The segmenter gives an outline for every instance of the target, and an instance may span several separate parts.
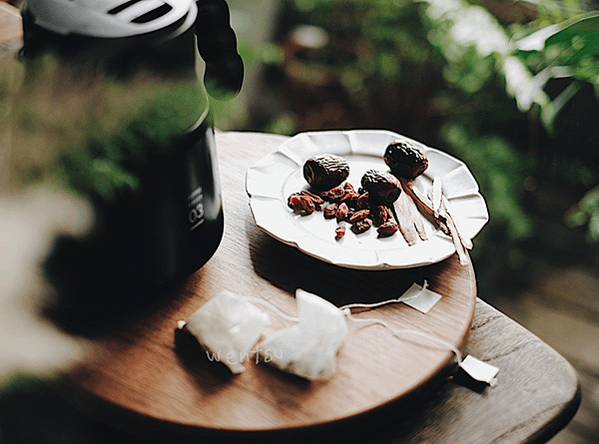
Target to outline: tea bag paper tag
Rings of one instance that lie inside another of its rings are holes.
[[[468,355],[459,365],[470,377],[477,381],[484,382],[493,387],[497,382],[496,377],[499,371],[499,369],[472,356]]]
[[[437,293],[427,289],[427,284],[424,280],[424,286],[421,286],[415,283],[397,300],[402,302],[423,313],[428,313],[441,298],[442,296]]]

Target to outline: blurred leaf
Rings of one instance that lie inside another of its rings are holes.
[[[568,66],[576,70],[581,79],[590,78],[597,75],[597,63],[599,59],[599,12],[593,12],[540,30],[516,42],[517,50],[514,54],[528,62],[537,62],[543,61],[547,68],[558,66]]]
[[[538,103],[541,107],[541,121],[548,131],[552,132],[557,118],[562,110],[567,104],[580,90],[580,83],[573,82],[550,101],[534,99],[532,96],[541,97],[548,82],[553,79],[562,78],[570,78],[599,85],[599,13],[594,12],[573,18],[562,23],[546,27],[516,42],[517,49],[513,54],[522,60],[536,74],[526,89],[531,96],[529,100],[520,100],[519,103],[526,109],[527,104]]]
[[[502,71],[506,81],[506,92],[516,99],[518,108],[523,112],[529,111],[534,104],[544,106],[549,102],[549,98],[542,88],[546,81],[539,82],[539,78],[535,79],[523,63],[517,57],[509,56],[503,60]]]
[[[587,225],[587,231],[590,239],[595,242],[599,242],[599,186],[598,186],[588,191],[578,203],[573,207],[570,210],[566,216],[566,223],[573,227],[582,227]]]
[[[564,22],[556,27],[556,32],[546,38],[544,45],[547,48],[553,45],[560,45],[571,46],[574,51],[570,57],[573,62],[588,55],[594,56],[599,54],[599,13],[595,12]]]
[[[555,99],[545,104],[541,108],[541,121],[547,130],[551,133],[553,132],[554,123],[560,112],[573,97],[580,91],[581,87],[580,83],[574,82],[567,86]]]
[[[504,224],[509,240],[519,240],[528,237],[532,232],[532,224],[528,215],[520,200],[522,185],[528,174],[525,159],[504,139],[497,136],[480,136],[469,131],[464,127],[457,124],[449,124],[443,130],[444,139],[454,153],[466,163],[479,182],[481,191],[488,203],[494,223]]]
[[[378,56],[379,68],[381,74],[381,78],[385,81],[391,81],[395,79],[398,75],[400,71],[400,63],[394,55],[390,53],[383,53]]]
[[[591,214],[589,218],[588,231],[589,236],[592,240],[596,242],[599,241],[599,208],[598,210],[592,213]]]

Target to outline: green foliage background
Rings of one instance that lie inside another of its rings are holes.
[[[111,202],[118,193],[136,192],[140,186],[140,178],[150,159],[165,155],[164,151],[170,148],[173,139],[185,133],[207,109],[207,96],[199,83],[191,80],[165,81],[143,72],[134,78],[123,81],[100,75],[87,76],[78,72],[72,72],[49,53],[44,57],[26,62],[26,75],[19,85],[6,85],[5,94],[14,97],[10,115],[11,151],[8,157],[9,175],[13,186],[21,187],[43,181],[52,182],[88,197]]]
[[[299,26],[310,25],[326,31],[329,41],[323,48],[295,52],[292,56],[297,65],[294,82],[301,83],[302,91],[324,96],[328,91],[315,82],[315,73],[324,72],[336,79],[336,92],[344,98],[340,106],[354,115],[337,123],[322,122],[322,127],[308,127],[315,122],[297,111],[303,104],[288,94],[289,109],[263,129],[291,134],[304,130],[366,127],[391,129],[451,153],[465,161],[477,179],[490,211],[490,222],[476,239],[473,255],[480,274],[501,269],[526,269],[523,249],[538,232],[527,198],[545,180],[576,189],[581,202],[562,215],[562,225],[587,230],[589,243],[599,239],[599,174],[599,134],[593,121],[599,120],[599,18],[584,1],[559,2],[548,0],[531,3],[449,0],[395,1],[359,0],[286,0],[284,4],[276,37],[280,58],[272,57],[273,47],[264,52],[265,59],[289,77],[288,35]],[[283,81],[282,93],[289,89],[289,82]],[[272,83],[279,78],[274,75],[266,80]]]

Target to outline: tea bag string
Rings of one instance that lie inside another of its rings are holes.
[[[458,364],[464,361],[462,355],[458,348],[446,341],[430,334],[416,330],[410,329],[395,329],[390,325],[384,321],[374,318],[364,318],[362,319],[354,317],[351,312],[351,308],[362,308],[371,309],[394,303],[401,302],[399,299],[392,299],[370,304],[364,304],[360,303],[348,304],[338,308],[350,321],[358,323],[364,323],[370,325],[380,325],[389,330],[393,336],[400,340],[406,340],[402,335],[408,334],[420,336],[447,347],[455,354]],[[284,319],[294,322],[298,322],[300,318],[291,316],[285,313],[269,301],[260,298],[252,297],[246,297],[247,299],[267,307]],[[426,279],[423,284],[423,289],[427,287]]]
[[[352,308],[359,308],[372,309],[380,307],[386,305],[403,302],[401,295],[400,297],[393,299],[386,300],[379,302],[369,304],[361,303],[354,303],[345,305],[338,308],[342,311],[348,309],[351,311]],[[428,287],[428,281],[424,279],[421,291],[424,291]]]
[[[284,319],[294,322],[299,321],[299,318],[288,315],[281,310],[269,301],[260,298],[248,296],[243,296],[248,300],[260,304],[269,308],[277,314]]]
[[[409,334],[423,337],[437,343],[447,347],[455,354],[459,366],[463,360],[460,350],[452,344],[444,340],[430,334],[418,330],[408,329],[395,329],[390,325],[384,321],[374,318],[364,318],[362,319],[354,317],[351,312],[351,307],[357,307],[364,308],[367,304],[350,304],[347,306],[341,307],[340,309],[348,319],[354,322],[369,324],[366,326],[376,325],[380,325],[389,330],[391,334],[399,340],[406,340],[403,336]],[[391,300],[389,301],[384,301],[384,305],[390,303],[395,300]],[[378,306],[382,303],[372,305]]]

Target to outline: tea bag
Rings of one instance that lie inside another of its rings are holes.
[[[311,293],[299,289],[295,292],[299,315],[299,323],[277,331],[259,344],[259,352],[265,356],[272,358],[269,362],[282,370],[310,380],[331,377],[336,371],[336,354],[347,333],[347,327],[344,315],[338,308],[329,302]]]
[[[242,373],[245,369],[241,362],[247,358],[251,348],[256,344],[260,337],[263,328],[269,321],[268,315],[253,305],[245,298],[225,290],[220,293],[206,303],[190,316],[184,327],[198,340],[201,345],[211,353],[213,358],[223,363],[235,374]]]

